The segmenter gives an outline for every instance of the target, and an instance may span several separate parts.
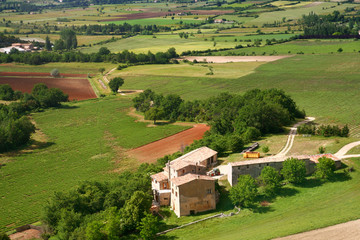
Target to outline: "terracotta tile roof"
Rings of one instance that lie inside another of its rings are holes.
[[[217,154],[217,152],[209,148],[204,146],[204,147],[199,148],[192,151],[170,162],[171,169],[172,168],[176,170],[186,167],[186,166],[199,164],[200,162],[205,160]]]
[[[315,162],[318,163],[318,159],[324,157],[329,158],[335,161],[340,161],[340,159],[334,155],[333,154],[329,154],[329,153],[327,154],[319,154],[310,156],[310,160]]]
[[[152,178],[159,182],[163,181],[168,180],[168,176],[163,172],[159,172],[159,173],[152,175],[151,174],[151,178]]]
[[[296,158],[302,160],[306,159],[310,159],[310,156],[306,155],[300,155],[296,156],[288,156],[270,157],[261,158],[250,160],[236,162],[230,163],[228,163],[232,166],[241,166],[253,164],[269,163],[276,162],[282,162],[288,159],[289,158]]]
[[[171,179],[171,181],[174,185],[179,186],[190,182],[196,180],[200,179],[203,180],[215,181],[216,180],[211,177],[206,175],[191,174],[187,174],[176,178]]]

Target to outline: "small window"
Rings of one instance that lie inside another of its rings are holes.
[[[168,200],[168,198],[164,198],[164,200]]]
[[[268,166],[269,166],[269,163],[265,164]]]
[[[185,173],[185,170],[183,168],[182,173]]]
[[[172,193],[174,194],[174,189],[172,189]]]
[[[249,165],[247,165],[247,168],[249,168]]]
[[[157,180],[155,180],[155,183],[157,183]]]
[[[177,192],[175,192],[175,196],[177,197]]]
[[[198,168],[198,172],[199,171],[202,169]]]
[[[259,167],[261,167],[261,164],[259,164]]]
[[[239,166],[238,169],[239,170],[242,168]]]
[[[207,189],[207,194],[211,194],[212,193],[212,189]]]

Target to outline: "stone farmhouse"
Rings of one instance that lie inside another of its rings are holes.
[[[206,171],[217,164],[217,152],[207,147],[201,147],[190,152],[166,164],[164,171],[151,176],[152,182],[152,187],[155,204],[163,206],[170,205],[172,209],[178,217],[193,214],[204,211],[211,210],[216,208],[215,186],[215,179],[212,178],[206,175]]]
[[[268,157],[251,160],[229,163],[227,167],[228,179],[231,186],[237,184],[238,177],[241,175],[249,175],[255,178],[259,177],[263,168],[267,166],[271,166],[279,171],[282,169],[282,163],[287,159],[291,157],[296,158],[305,162],[305,166],[307,171],[307,174],[311,174],[315,171],[315,167],[318,162],[318,159],[322,157],[326,157],[331,159],[335,161],[335,166],[340,169],[341,165],[341,160],[332,154],[319,154],[317,155],[310,155],[290,156]]]

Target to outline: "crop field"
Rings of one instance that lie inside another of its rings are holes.
[[[42,74],[29,72],[21,73],[12,73],[0,72],[0,84],[9,84],[14,90],[18,90],[24,92],[31,93],[32,90],[35,84],[42,83],[46,84],[50,88],[59,88],[65,93],[69,95],[69,100],[83,100],[97,97],[88,80],[86,74],[80,75],[79,74],[64,76],[57,78],[50,77],[48,73],[46,77]]]
[[[31,145],[19,151],[0,155],[0,163],[4,164],[0,170],[0,230],[5,230],[38,220],[41,213],[42,206],[53,192],[66,190],[75,186],[81,181],[88,180],[108,180],[117,176],[114,172],[135,169],[139,164],[136,160],[127,158],[124,153],[128,149],[134,148],[173,134],[187,128],[183,126],[167,125],[152,127],[147,127],[147,123],[135,122],[133,118],[127,115],[128,108],[132,105],[130,99],[126,97],[119,98],[109,97],[102,99],[90,100],[66,104],[64,108],[49,110],[39,113],[32,114],[32,118],[36,122],[38,130]]]
[[[353,125],[358,125],[360,117],[360,97],[356,90],[360,88],[360,84],[357,80],[360,70],[357,66],[360,58],[359,54],[336,54],[332,55],[298,55],[273,62],[267,63],[252,69],[253,73],[246,75],[241,74],[241,65],[245,71],[248,63],[238,63],[238,67],[233,69],[226,78],[220,74],[216,74],[216,66],[214,69],[214,75],[210,77],[206,75],[190,77],[184,76],[177,76],[176,69],[172,75],[171,65],[164,71],[167,75],[162,73],[162,69],[155,66],[153,70],[147,65],[143,73],[140,66],[136,66],[131,77],[131,68],[120,71],[120,76],[124,70],[125,83],[124,88],[133,89],[143,89],[150,88],[155,91],[166,94],[171,93],[175,93],[179,94],[186,99],[200,99],[215,95],[221,92],[226,91],[237,93],[241,93],[254,88],[266,89],[276,87],[284,90],[293,97],[300,107],[306,110],[308,116],[313,116],[331,122],[336,122],[347,123]]]
[[[268,45],[259,47],[253,47],[245,48],[234,50],[230,50],[219,52],[214,53],[214,55],[252,55],[261,55],[294,54],[330,54],[337,53],[341,47],[343,53],[352,53],[360,51],[360,45],[359,41],[351,40],[316,40],[310,39],[312,40],[297,40],[281,44]],[[270,34],[267,39],[272,39]]]
[[[136,24],[143,25],[153,25],[153,24],[161,26],[167,25],[165,26],[176,25],[180,25],[183,23],[199,23],[203,20],[189,19],[182,19],[178,18],[172,19],[169,17],[167,18],[147,18],[143,19],[125,20],[113,21],[103,22],[107,24],[113,23],[116,24],[122,24],[127,23],[132,25]]]
[[[306,15],[312,12],[319,14],[328,14],[334,11],[342,11],[348,7],[356,7],[356,4],[345,4],[337,5],[337,3],[321,2],[317,2],[310,5],[306,5],[298,8],[290,8],[283,11],[277,11],[271,12],[261,13],[258,18],[252,20],[245,23],[246,26],[250,26],[254,25],[261,26],[265,23],[274,23],[274,21],[281,21],[284,17],[286,21],[300,19],[302,15]]]
[[[277,198],[270,202],[269,206],[257,207],[252,211],[244,209],[237,215],[225,218],[217,218],[170,232],[165,237],[181,239],[269,239],[328,226],[352,220],[357,219],[360,213],[360,203],[358,200],[360,196],[360,160],[345,161],[349,166],[353,166],[356,170],[350,174],[351,178],[350,180],[343,176],[341,169],[338,177],[335,181],[322,184],[314,179],[308,179],[304,186],[296,186],[288,185],[284,187],[281,194]],[[176,219],[170,218],[167,222],[174,223],[183,221],[185,218]],[[207,215],[213,215],[213,213]]]

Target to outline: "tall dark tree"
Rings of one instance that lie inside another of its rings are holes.
[[[60,39],[64,41],[64,45],[65,49],[69,50],[72,49],[76,49],[78,44],[75,31],[69,28],[64,28],[60,33]]]
[[[45,48],[47,51],[51,51],[52,50],[52,46],[50,40],[50,39],[47,35],[46,37],[45,44]]]
[[[116,93],[118,91],[119,87],[123,85],[124,83],[124,79],[120,77],[116,77],[112,79],[109,82],[109,86],[112,91],[112,92]]]

